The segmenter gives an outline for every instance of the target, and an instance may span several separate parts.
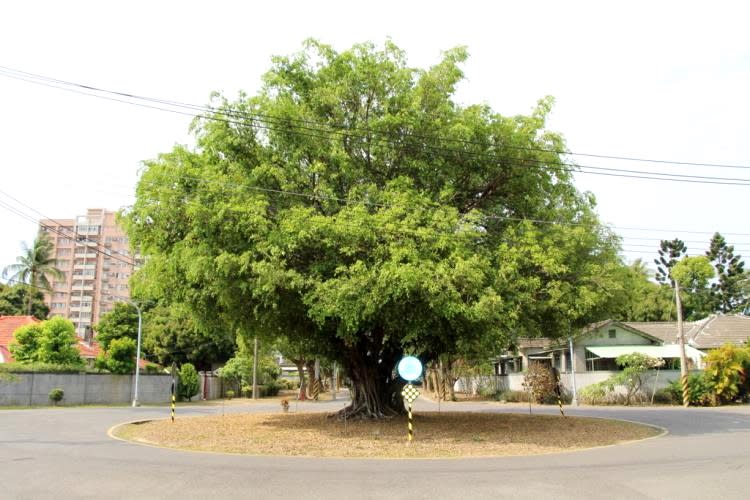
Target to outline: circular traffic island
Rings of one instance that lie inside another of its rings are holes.
[[[652,426],[630,422],[595,418],[501,413],[438,412],[423,412],[414,416],[414,439],[408,443],[406,417],[378,420],[341,421],[319,413],[229,414],[222,416],[189,417],[124,424],[112,429],[112,436],[137,443],[185,450],[254,455],[354,458],[443,458],[532,455],[577,450],[645,439],[661,435],[663,430]]]

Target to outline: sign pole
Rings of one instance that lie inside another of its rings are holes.
[[[171,420],[174,424],[175,416],[175,404],[176,398],[175,391],[176,393],[175,370],[175,364],[173,361],[171,372],[172,372],[171,395]]]
[[[406,404],[408,419],[408,424],[407,445],[412,443],[414,433],[413,424],[412,404],[419,396],[419,390],[410,383],[421,376],[423,369],[421,362],[418,358],[411,356],[406,356],[400,360],[397,369],[400,376],[408,382],[403,389],[401,394]]]

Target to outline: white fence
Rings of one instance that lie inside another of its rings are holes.
[[[468,378],[462,377],[454,385],[454,391],[476,394],[481,387],[496,387],[498,392],[510,390],[517,391],[524,391],[523,383],[524,379],[524,373],[514,373],[514,374]],[[644,382],[643,390],[649,393],[667,386],[672,381],[680,378],[680,370],[652,370],[642,377]],[[578,392],[585,387],[605,380],[617,373],[616,371],[595,371],[591,372],[575,372],[575,385]],[[561,374],[561,384],[567,392],[573,393],[573,376],[570,372]]]

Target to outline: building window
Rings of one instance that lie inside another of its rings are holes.
[[[616,329],[611,329],[608,331],[608,335],[610,339],[615,339],[616,337]]]

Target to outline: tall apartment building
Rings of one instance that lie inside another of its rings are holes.
[[[64,273],[64,279],[54,281],[51,293],[45,293],[45,301],[50,309],[50,316],[61,316],[69,319],[74,323],[79,338],[90,338],[92,325],[97,323],[102,315],[111,310],[116,302],[130,298],[128,281],[137,266],[137,256],[131,254],[127,236],[117,224],[115,212],[99,209],[88,209],[87,214],[73,219],[44,219],[40,221],[40,232],[45,232],[53,243],[57,268]]]

